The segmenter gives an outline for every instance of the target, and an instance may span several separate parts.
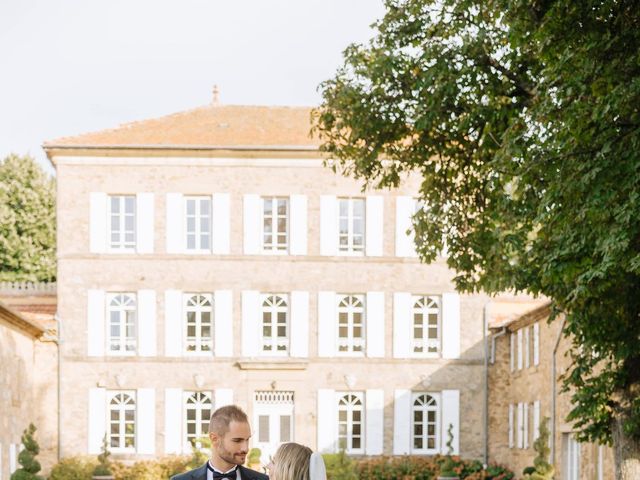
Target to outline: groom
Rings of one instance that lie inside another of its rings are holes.
[[[242,466],[248,453],[248,445],[251,434],[247,416],[240,408],[234,405],[218,408],[211,416],[209,427],[209,437],[211,441],[211,457],[205,465],[185,473],[174,476],[171,480],[268,480],[268,476]]]

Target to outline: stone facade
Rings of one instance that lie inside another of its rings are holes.
[[[484,352],[482,340],[484,295],[457,295],[444,259],[423,266],[413,255],[397,251],[407,225],[399,205],[418,194],[418,178],[409,178],[398,191],[361,191],[361,184],[324,167],[315,141],[307,138],[308,108],[301,114],[277,107],[211,107],[44,145],[56,169],[58,189],[58,312],[61,323],[61,397],[62,407],[61,456],[94,452],[104,432],[125,448],[113,448],[116,458],[135,459],[185,451],[186,392],[212,392],[212,408],[231,401],[243,407],[252,419],[255,444],[264,446],[274,428],[281,430],[278,440],[291,439],[321,450],[336,450],[340,431],[347,434],[348,450],[361,455],[408,453],[420,446],[411,435],[419,430],[410,416],[417,393],[429,394],[421,399],[436,402],[420,411],[433,421],[431,441],[425,437],[422,452],[443,452],[446,425],[454,424],[456,450],[465,457],[483,458],[483,404]],[[174,210],[176,198],[193,195],[215,199],[222,194],[224,213],[227,238],[220,249],[196,254],[175,250],[177,224]],[[304,206],[302,217],[291,217],[287,235],[304,236],[297,255],[248,252],[249,202],[261,198],[285,198]],[[366,218],[367,229],[379,229],[381,236],[366,239],[380,245],[376,252],[350,256],[327,250],[326,207],[338,198],[370,198],[377,214]],[[215,305],[214,322],[227,323],[215,335],[213,354],[189,355],[183,350],[184,330],[175,326],[176,297],[187,292],[210,293]],[[96,204],[117,195],[132,195],[138,200],[137,247],[129,253],[116,253],[99,246],[111,226],[95,226],[107,218],[104,209],[96,216]],[[250,310],[257,293],[280,293],[291,301],[287,308],[287,350],[281,356],[260,352],[261,312]],[[335,311],[338,294],[361,294],[366,300],[364,352],[344,355],[334,346],[338,334]],[[428,295],[436,299],[439,322],[436,353],[425,356],[409,355],[405,344],[413,335],[410,295]],[[104,302],[118,292],[126,292],[139,303],[133,354],[109,354],[111,312]],[[361,417],[347,412],[342,426],[339,399],[351,394]],[[179,128],[183,136],[163,146],[161,133]],[[121,393],[131,400],[131,428],[126,423]],[[278,136],[279,145],[263,145],[270,129]],[[120,427],[135,430],[131,441]],[[142,193],[148,218],[142,219]]]
[[[502,309],[501,314],[494,317],[491,327],[492,359],[489,375],[489,453],[491,460],[507,465],[517,473],[521,473],[524,468],[531,465],[536,454],[533,448],[533,443],[539,422],[545,417],[549,419],[548,428],[556,434],[550,442],[551,454],[556,472],[555,478],[571,480],[602,480],[613,479],[614,468],[612,450],[608,447],[591,444],[580,444],[575,442],[571,425],[565,419],[571,408],[571,393],[560,393],[561,385],[560,377],[570,365],[571,360],[567,354],[571,341],[561,334],[563,321],[560,317],[549,323],[550,308],[548,303],[540,305],[523,314],[514,313],[523,307],[506,302],[497,309]],[[556,362],[555,378],[553,374],[554,349]],[[555,400],[555,419],[551,416]]]

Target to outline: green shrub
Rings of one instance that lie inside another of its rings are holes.
[[[343,450],[336,454],[324,454],[323,457],[325,464],[328,479],[335,480],[358,480],[358,476],[356,474],[354,463],[350,457],[346,455]]]
[[[92,474],[97,463],[94,457],[86,457],[76,456],[61,459],[52,469],[48,479],[51,480],[91,480]]]
[[[39,446],[34,436],[36,428],[32,423],[24,430],[21,441],[24,448],[18,455],[18,463],[22,466],[11,475],[11,480],[41,480],[43,477],[36,475],[41,469],[41,465],[35,458],[39,451]]]

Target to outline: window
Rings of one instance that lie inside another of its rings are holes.
[[[433,296],[413,296],[413,338],[412,353],[418,355],[432,355],[440,353],[440,298]]]
[[[126,293],[118,293],[108,295],[108,307],[109,327],[108,348],[110,354],[133,355],[136,351],[136,335],[137,312],[136,299],[134,294]]]
[[[348,393],[340,396],[338,403],[338,444],[340,449],[344,449],[348,453],[364,453],[364,437],[363,433],[364,421],[364,413],[362,395],[361,393]]]
[[[523,365],[523,331],[524,330],[521,329],[517,330],[517,369],[522,371]]]
[[[278,354],[287,354],[289,344],[288,333],[288,318],[289,314],[286,294],[267,294],[261,296],[262,302],[262,352]]]
[[[186,330],[185,347],[187,353],[211,353],[213,349],[213,309],[212,294],[187,294],[185,297]]]
[[[114,392],[110,394],[109,405],[109,445],[114,451],[119,450],[134,450],[136,446],[136,433],[135,429],[136,419],[136,404],[133,392]]]
[[[516,337],[515,333],[510,333],[509,335],[510,349],[510,370],[512,373],[515,369],[515,345]]]
[[[343,198],[339,200],[339,253],[363,254],[365,247],[365,200],[360,198]]]
[[[533,365],[535,366],[539,365],[539,342],[540,338],[539,323],[535,323],[533,326]]]
[[[263,459],[267,459],[274,454],[279,445],[286,442],[290,442],[294,440],[294,427],[293,423],[294,413],[294,392],[288,391],[268,390],[270,391],[256,391],[254,395],[254,403],[253,407],[255,423],[257,430],[254,434],[253,438],[257,444],[255,446],[261,450]]]
[[[524,328],[524,364],[525,368],[529,368],[530,366],[530,341],[531,343],[530,334],[530,329],[528,326]]]
[[[436,397],[430,394],[421,393],[415,394],[412,407],[412,425],[411,429],[412,433],[412,453],[432,454],[439,452],[438,432],[440,431],[438,409],[438,403]]]
[[[110,228],[109,235],[109,246],[111,250],[122,251],[130,251],[135,250],[136,244],[136,231],[135,227],[136,221],[136,196],[130,196],[118,195],[109,197],[109,224]]]
[[[508,415],[508,444],[509,448],[513,448],[515,444],[514,433],[514,404],[509,404]]]
[[[271,198],[263,198],[263,251],[278,253],[276,252],[286,253],[288,249],[289,211],[289,199],[273,197]]]
[[[185,197],[185,218],[186,224],[185,228],[186,236],[186,249],[190,252],[211,252],[211,227],[212,223],[211,216],[212,208],[211,201],[211,197],[195,197]]]
[[[579,480],[580,476],[580,444],[575,439],[572,434],[564,433],[562,438],[563,442],[563,480]]]
[[[207,437],[209,422],[212,410],[212,402],[210,393],[202,392],[184,392],[185,401],[184,409],[185,413],[185,442],[189,448],[194,446],[200,448],[199,442],[202,437]]]
[[[337,344],[339,353],[352,354],[363,354],[365,345],[364,326],[364,295],[346,295],[338,298],[338,335]]]

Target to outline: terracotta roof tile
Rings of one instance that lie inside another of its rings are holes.
[[[44,148],[65,147],[208,147],[271,147],[276,146],[299,147],[317,147],[320,141],[310,136],[310,119],[311,107],[255,106],[238,106],[210,105],[157,118],[125,124],[113,129],[67,137],[45,142]]]

